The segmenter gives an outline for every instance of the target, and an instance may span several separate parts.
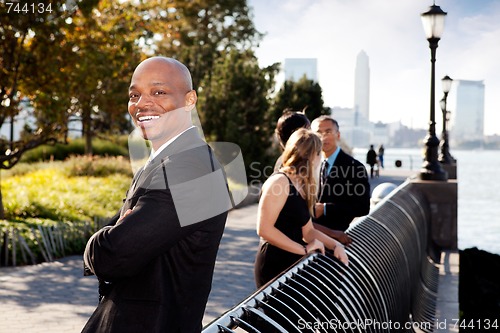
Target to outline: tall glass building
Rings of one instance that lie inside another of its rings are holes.
[[[469,141],[482,141],[484,138],[484,106],[485,86],[483,81],[459,80],[456,90],[456,109],[453,115],[453,124],[450,131],[450,138],[457,143]]]
[[[318,83],[317,66],[317,58],[286,58],[284,67],[285,73],[285,79],[291,81],[297,82],[304,76],[306,76],[308,80],[311,80]]]
[[[366,53],[362,49],[357,56],[356,62],[355,73],[354,101],[354,107],[355,113],[359,115],[363,119],[368,122],[369,118],[369,107],[370,85],[370,76],[369,59]],[[359,126],[364,126],[363,122],[356,124]]]

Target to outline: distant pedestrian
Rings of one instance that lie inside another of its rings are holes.
[[[377,154],[374,149],[374,145],[370,145],[370,148],[366,156],[366,162],[370,167],[370,178],[373,178],[374,176],[374,168],[377,163]]]
[[[380,164],[379,166],[382,168],[384,168],[384,154],[385,150],[383,145],[381,144],[378,149],[378,157]]]

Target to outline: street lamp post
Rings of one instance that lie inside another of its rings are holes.
[[[439,162],[443,164],[452,164],[455,160],[451,155],[449,151],[448,133],[447,126],[448,120],[447,101],[448,94],[451,88],[452,80],[447,74],[442,80],[442,86],[444,94],[440,104],[442,111],[443,121],[441,142],[440,143],[440,147]]]
[[[440,142],[436,135],[435,126],[435,70],[436,50],[442,33],[444,28],[444,19],[447,13],[441,10],[439,6],[433,4],[427,12],[421,14],[422,21],[431,52],[431,83],[430,106],[430,115],[429,130],[424,142],[425,146],[425,158],[419,175],[419,179],[426,180],[447,181],[447,172],[441,166],[438,160],[438,148]]]

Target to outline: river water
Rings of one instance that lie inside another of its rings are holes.
[[[459,250],[474,247],[496,254],[500,254],[500,150],[455,150],[451,149],[451,153],[457,160],[458,200],[458,242]],[[386,170],[395,168],[394,163],[397,159],[402,162],[402,169],[409,169],[418,172],[422,164],[422,150],[418,149],[386,148],[384,162]],[[357,148],[353,152],[356,158],[363,162],[367,149]]]

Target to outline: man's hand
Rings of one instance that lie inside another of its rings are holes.
[[[127,209],[123,215],[121,215],[117,222],[118,223],[120,222],[127,216],[131,213],[132,213],[133,209]]]
[[[340,242],[344,245],[347,246],[351,244],[353,240],[352,239],[350,236],[342,231],[338,230],[331,230],[331,236]]]

